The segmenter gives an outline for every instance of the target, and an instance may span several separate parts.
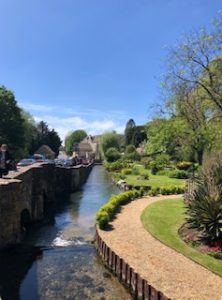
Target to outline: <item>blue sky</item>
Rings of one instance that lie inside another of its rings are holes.
[[[70,131],[80,128],[86,129],[90,133],[95,134],[110,130],[123,131],[126,122],[131,116],[139,124],[146,122],[150,114],[150,106],[159,102],[160,86],[160,78],[164,71],[164,58],[166,54],[166,46],[171,46],[176,43],[182,34],[198,28],[203,25],[208,25],[222,7],[221,0],[60,0],[0,0],[0,83],[13,91],[20,106],[31,112],[37,121],[42,119],[57,130],[62,138]]]

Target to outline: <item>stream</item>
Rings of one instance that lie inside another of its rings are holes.
[[[30,230],[22,244],[18,247],[6,250],[0,254],[0,295],[2,300],[81,300],[87,299],[110,300],[127,300],[132,298],[129,293],[107,269],[103,266],[92,242],[95,232],[95,214],[101,205],[107,201],[111,194],[119,193],[118,189],[112,185],[110,178],[102,166],[94,166],[84,186],[78,191],[71,194],[59,196],[54,206],[47,209],[47,217],[45,223],[35,227]]]

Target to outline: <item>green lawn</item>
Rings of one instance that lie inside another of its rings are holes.
[[[126,180],[127,184],[134,185],[144,186],[159,187],[178,186],[185,186],[185,180],[183,179],[169,178],[168,176],[158,175],[154,175],[149,171],[146,172],[149,174],[149,180],[138,180],[139,175],[128,175],[126,176]]]
[[[222,276],[222,261],[214,258],[206,254],[201,253],[197,251],[182,241],[178,234],[178,230],[180,226],[184,223],[184,205],[182,199],[169,199],[165,200],[161,200],[152,204],[145,209],[142,214],[141,217],[142,222],[146,230],[150,232],[152,235],[165,244],[188,257],[221,276]]]

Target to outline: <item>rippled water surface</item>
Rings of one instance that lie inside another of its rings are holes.
[[[98,209],[107,199],[113,193],[118,193],[118,191],[111,183],[102,166],[95,166],[92,171],[86,183],[81,190],[70,195],[63,195],[59,197],[56,207],[49,209],[47,216],[47,223],[31,231],[22,245],[5,253],[0,254],[0,295],[3,300],[34,300],[45,299],[50,300],[59,299],[82,299],[119,300],[131,299],[130,295],[122,286],[103,266],[98,257],[94,246],[91,242],[94,235],[94,224],[95,214]]]

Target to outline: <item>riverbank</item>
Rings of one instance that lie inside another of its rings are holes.
[[[161,243],[145,230],[140,219],[143,211],[148,205],[161,199],[167,199],[178,198],[178,195],[174,196],[151,197],[146,197],[132,202],[122,208],[120,213],[116,216],[114,221],[110,223],[112,230],[106,231],[98,229],[98,234],[108,247],[112,248],[118,256],[122,258],[144,279],[157,290],[161,291],[167,297],[173,299],[222,299],[222,278],[211,272],[170,248]]]

